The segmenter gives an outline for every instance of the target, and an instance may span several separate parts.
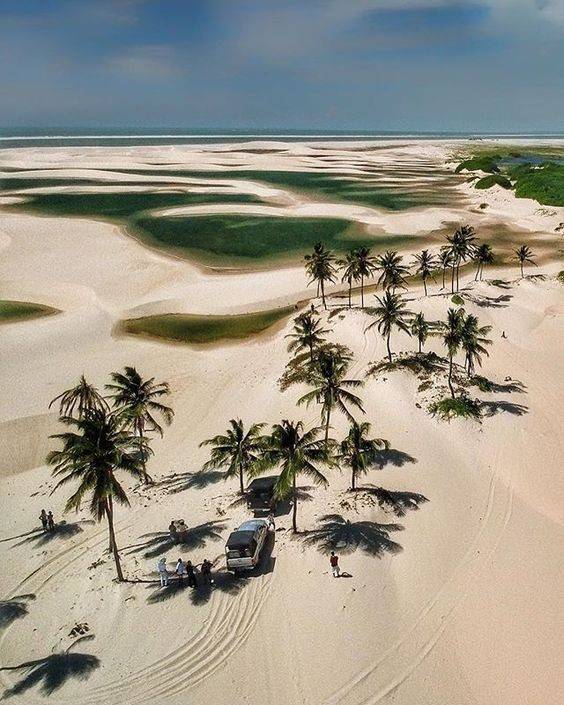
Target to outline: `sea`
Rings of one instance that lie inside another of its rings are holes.
[[[166,144],[198,144],[233,143],[259,141],[318,141],[337,140],[341,141],[370,140],[384,140],[491,139],[564,139],[564,133],[519,133],[437,132],[366,131],[313,130],[309,129],[292,130],[284,129],[255,129],[163,128],[71,128],[0,128],[0,148],[51,146],[134,146],[138,145],[155,146]]]

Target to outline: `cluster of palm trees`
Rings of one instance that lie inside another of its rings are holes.
[[[446,288],[447,271],[450,270],[451,293],[459,292],[460,269],[465,263],[474,262],[476,266],[474,280],[482,280],[485,266],[494,263],[494,254],[489,244],[479,242],[473,227],[469,225],[461,225],[450,235],[446,236],[446,242],[435,255],[426,248],[414,256],[411,267],[397,251],[389,250],[378,256],[373,255],[368,247],[361,247],[348,251],[343,258],[339,259],[321,243],[315,244],[312,253],[305,256],[305,267],[311,283],[317,283],[317,296],[321,295],[323,306],[327,308],[325,290],[327,285],[336,282],[340,274],[341,283],[346,283],[348,288],[348,307],[352,307],[352,296],[353,284],[360,284],[361,308],[364,308],[364,289],[366,280],[377,276],[376,283],[385,290],[394,293],[398,288],[407,289],[406,277],[413,275],[421,277],[426,297],[428,293],[427,283],[438,273],[442,274],[442,289]],[[534,263],[532,252],[528,246],[524,245],[514,251],[514,259],[520,263],[521,277],[524,276],[524,263]]]
[[[58,403],[60,421],[71,430],[51,436],[61,442],[61,447],[48,453],[47,463],[53,466],[53,475],[59,479],[53,491],[66,484],[77,482],[78,486],[66,503],[65,510],[78,510],[88,496],[90,513],[99,521],[108,520],[109,548],[114,557],[118,581],[124,581],[114,529],[114,504],[130,505],[127,495],[115,473],[122,471],[137,481],[149,484],[152,480],[146,469],[147,460],[152,454],[150,439],[153,433],[163,434],[161,419],[168,425],[172,422],[174,411],[160,401],[171,393],[167,383],[156,383],[154,378],[144,380],[134,367],[125,367],[123,372],[115,372],[110,375],[110,382],[104,386],[108,394],[102,394],[82,376],[77,385],[54,398],[48,407]]]

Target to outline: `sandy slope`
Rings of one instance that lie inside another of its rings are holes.
[[[313,489],[313,500],[299,505],[300,527],[314,530],[323,515],[331,513],[385,525],[379,558],[357,551],[340,559],[352,578],[335,581],[329,576],[327,557],[302,536],[291,536],[288,516],[279,518],[272,558],[263,573],[235,586],[221,581],[211,595],[161,594],[154,584],[114,585],[105,526],[92,524],[84,510],[49,541],[31,532],[41,506],[51,507],[60,518],[65,492],[48,497],[53,482],[42,462],[56,418],[47,408],[48,401],[83,373],[102,386],[109,372],[126,364],[171,383],[176,419],[162,440],[155,440],[151,470],[160,482],[153,489],[131,488],[132,509],[118,512],[118,535],[128,575],[150,579],[160,549],[156,532],[164,532],[171,518],[182,516],[190,526],[219,522],[201,529],[201,540],[186,553],[195,562],[221,555],[225,536],[245,515],[243,508],[230,506],[237,487],[219,481],[202,488],[189,486],[206,456],[198,441],[222,430],[230,417],[239,416],[248,422],[302,417],[307,424],[317,423],[317,409],[295,408],[299,389],[280,393],[276,384],[287,358],[283,337],[289,329],[239,345],[198,350],[111,336],[113,323],[130,311],[177,310],[217,312],[249,310],[304,296],[304,273],[293,269],[222,277],[153,253],[106,224],[0,213],[0,296],[44,302],[64,310],[53,318],[4,326],[0,334],[0,459],[3,505],[0,550],[5,567],[0,580],[3,600],[26,594],[27,614],[5,629],[0,640],[0,667],[9,667],[64,651],[73,640],[67,635],[75,622],[88,622],[95,637],[74,646],[73,652],[93,655],[100,661],[85,683],[71,677],[49,699],[58,703],[184,703],[189,702],[354,705],[381,702],[401,704],[552,705],[559,703],[562,588],[562,434],[558,414],[562,406],[564,289],[552,279],[516,281],[506,272],[491,272],[510,281],[508,290],[486,283],[472,284],[467,308],[493,327],[493,346],[483,372],[501,384],[508,375],[526,385],[524,392],[478,394],[498,411],[481,423],[439,423],[427,414],[415,379],[397,373],[367,383],[362,393],[374,434],[390,439],[396,460],[369,474],[367,482],[393,490],[419,493],[429,500],[401,517],[347,494],[348,476],[331,470],[329,489]],[[332,339],[349,345],[356,355],[352,375],[362,376],[369,362],[382,358],[385,346],[375,333],[363,333],[368,319],[360,311],[332,318]],[[530,203],[511,204],[503,194],[487,193],[497,216],[529,230],[549,232],[560,213],[542,214]],[[442,296],[422,297],[418,289],[409,307],[434,318],[443,317],[450,301]],[[42,165],[69,158],[62,150],[11,150],[14,158]],[[77,150],[86,164],[124,164],[123,150]],[[37,685],[12,698],[16,704],[47,701]],[[0,677],[6,689],[26,679],[23,671],[2,670]],[[443,153],[441,145],[412,146],[410,154]],[[393,339],[394,350],[408,349],[411,343],[401,334]],[[500,294],[509,297],[499,308],[483,305]],[[347,424],[337,416],[333,432],[340,438]],[[552,263],[541,270],[550,275],[562,267]],[[290,146],[306,156],[308,146]],[[406,148],[396,148],[400,160]]]

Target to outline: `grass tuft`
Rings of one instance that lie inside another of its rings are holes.
[[[465,396],[461,396],[454,398],[448,397],[430,404],[428,408],[431,414],[440,418],[440,419],[449,421],[454,418],[464,418],[468,419],[479,420],[481,416],[480,404],[475,400]]]
[[[504,176],[500,174],[491,174],[478,180],[475,184],[475,189],[488,189],[496,185],[503,187],[505,189],[511,189],[512,185],[510,180]]]

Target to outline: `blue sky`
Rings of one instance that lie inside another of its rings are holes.
[[[564,0],[0,0],[0,126],[136,127],[257,127],[339,129],[518,131],[564,130]]]

